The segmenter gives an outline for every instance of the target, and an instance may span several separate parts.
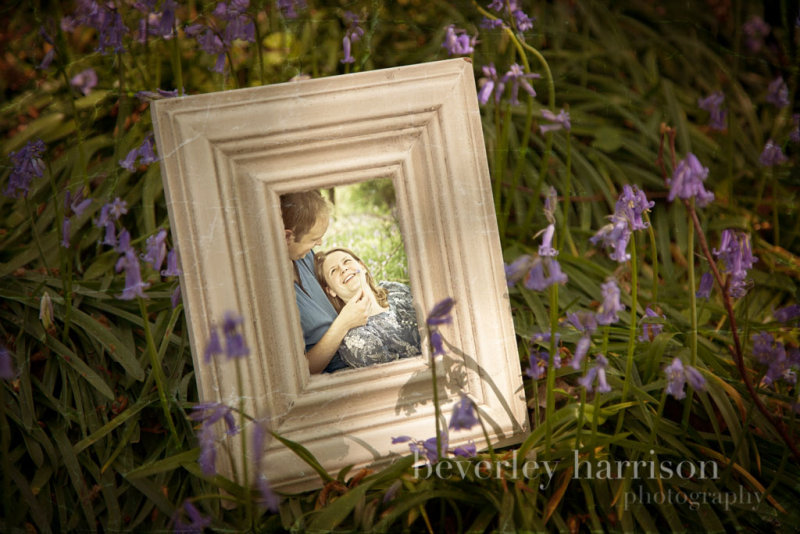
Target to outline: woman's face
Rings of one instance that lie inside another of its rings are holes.
[[[338,296],[345,302],[349,301],[358,291],[361,287],[361,276],[357,275],[360,270],[366,272],[365,267],[349,254],[345,252],[337,250],[327,255],[323,263],[323,273],[327,287],[328,292],[334,297]]]

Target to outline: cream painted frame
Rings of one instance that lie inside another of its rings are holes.
[[[182,266],[181,284],[200,400],[239,406],[236,365],[240,365],[246,411],[254,417],[269,420],[273,431],[308,448],[331,474],[348,465],[380,465],[408,452],[407,444],[392,445],[390,438],[404,434],[421,440],[435,435],[427,334],[424,327],[425,313],[446,296],[456,299],[452,322],[439,330],[453,347],[439,364],[440,402],[447,421],[461,390],[476,401],[494,445],[520,442],[529,425],[511,316],[472,67],[466,58],[425,64],[156,101],[152,113],[169,215]],[[279,206],[281,193],[357,182],[389,175],[395,187],[401,231],[407,250],[411,287],[423,337],[423,357],[329,375],[308,374]],[[321,485],[319,476],[280,442],[272,439],[261,453],[266,476],[278,491],[297,491]],[[244,316],[243,332],[252,352],[245,360],[204,362],[202,357],[211,324],[220,324],[227,310]],[[220,431],[219,472],[233,479],[243,465],[238,437],[228,444]],[[482,431],[478,428],[450,433],[451,448],[472,441],[485,447]],[[251,450],[246,465],[254,465]]]

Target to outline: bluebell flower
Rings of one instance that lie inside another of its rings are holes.
[[[602,227],[589,241],[592,245],[602,244],[604,248],[611,250],[609,257],[614,260],[621,263],[628,261],[631,257],[627,250],[628,245],[632,232],[627,222],[623,219],[617,218],[612,215],[611,222]]]
[[[589,335],[583,335],[579,340],[576,346],[571,363],[572,368],[576,370],[580,370],[583,359],[587,354],[591,344],[591,339]]]
[[[139,91],[134,95],[140,100],[146,102],[168,98],[173,98],[179,96],[179,89],[169,90],[164,90],[157,87],[156,91]],[[180,95],[185,95],[185,89],[180,91]]]
[[[766,97],[766,101],[774,105],[779,109],[787,106],[790,104],[788,87],[782,76],[779,76],[770,83],[768,87],[768,93]]]
[[[16,377],[16,373],[14,370],[14,365],[10,351],[4,346],[0,345],[0,379],[7,380],[12,380]]]
[[[731,275],[728,283],[730,295],[737,299],[744,296],[747,290],[746,283],[747,271],[759,260],[752,255],[749,236],[743,232],[727,229],[722,234],[720,248],[712,250],[714,254],[724,262],[724,273]]]
[[[694,390],[704,390],[706,381],[699,371],[691,366],[684,366],[680,359],[675,357],[669,366],[665,367],[664,371],[667,376],[668,383],[666,390],[667,394],[671,395],[678,400],[685,398],[685,394],[684,387],[687,381]]]
[[[636,186],[631,186],[627,184],[623,186],[623,191],[616,202],[615,209],[615,216],[628,222],[630,229],[634,231],[645,229],[650,225],[642,219],[645,212],[649,212],[655,203],[647,199],[645,193]]]
[[[726,129],[726,119],[727,111],[721,108],[725,98],[724,94],[720,91],[717,91],[706,97],[698,99],[698,106],[702,109],[709,112],[710,117],[709,128],[720,131]]]
[[[173,518],[173,532],[176,534],[202,534],[211,524],[211,519],[202,516],[195,506],[187,499],[183,504],[183,509],[190,522],[185,524],[177,511]]]
[[[526,371],[526,375],[534,379],[539,379],[543,374],[549,363],[549,353],[532,348],[529,357],[529,367]],[[554,357],[554,367],[558,368],[560,365],[560,356],[557,361]]]
[[[532,264],[533,258],[529,255],[522,255],[515,260],[510,264],[504,264],[504,269],[508,287],[511,287],[525,277]]]
[[[769,34],[771,28],[760,16],[754,16],[742,25],[742,29],[745,36],[745,41],[748,48],[751,52],[759,52],[764,43],[764,37]]]
[[[429,314],[426,323],[430,326],[445,324],[452,322],[451,312],[455,304],[455,300],[450,297],[447,297],[435,305]]]
[[[554,257],[558,255],[558,251],[552,247],[552,241],[554,236],[555,228],[555,224],[549,224],[543,232],[542,243],[539,248],[538,253],[540,257]]]
[[[578,383],[584,387],[585,387],[588,392],[593,392],[593,387],[595,380],[597,383],[597,393],[605,393],[611,391],[611,388],[607,382],[606,375],[606,369],[608,365],[608,361],[602,354],[598,354],[595,361],[595,365],[588,370],[586,375],[578,379]]]
[[[603,298],[599,311],[596,317],[598,323],[604,325],[611,324],[619,320],[618,313],[625,310],[625,306],[620,303],[620,291],[615,279],[611,279],[601,285],[601,290]]]
[[[567,312],[567,321],[580,332],[592,334],[591,333],[597,330],[597,321],[594,313],[585,310],[581,310],[577,312]]]
[[[60,243],[61,247],[65,248],[69,248],[71,226],[70,217],[64,217],[61,230],[62,235],[62,239]]]
[[[167,254],[166,241],[167,233],[165,229],[161,229],[155,234],[147,238],[146,243],[146,252],[141,257],[145,262],[150,264],[154,271],[159,271]]]
[[[137,166],[137,160],[139,165],[148,165],[154,162],[158,161],[158,159],[155,155],[153,145],[153,139],[152,134],[145,137],[145,138],[140,146],[129,151],[125,159],[119,161],[120,166],[131,172],[135,171]]]
[[[116,297],[125,300],[132,300],[138,297],[147,299],[147,295],[142,291],[148,288],[150,284],[142,281],[139,262],[132,248],[128,249],[118,260],[116,266],[116,271],[121,272],[124,268],[125,272],[125,286],[122,293]]]
[[[27,142],[24,147],[17,151],[9,153],[9,155],[13,168],[9,176],[9,183],[4,191],[4,195],[11,198],[15,198],[26,197],[29,191],[32,180],[43,176],[45,165],[41,158],[46,148],[44,142],[39,139]]]
[[[192,413],[188,415],[190,419],[194,421],[202,422],[204,426],[212,426],[218,422],[223,421],[226,427],[226,433],[229,435],[234,435],[238,433],[239,429],[236,424],[232,409],[228,406],[219,402],[207,402],[203,403],[199,403],[192,407]]]
[[[66,191],[65,196],[64,205],[66,214],[72,213],[76,216],[81,216],[86,209],[92,204],[92,198],[84,198],[84,191],[81,187],[73,196],[69,190]]]
[[[499,19],[495,19],[483,17],[480,23],[480,27],[486,29],[495,29],[502,28],[504,25],[503,21]]]
[[[543,118],[553,123],[539,126],[540,133],[544,134],[550,131],[556,131],[562,129],[568,131],[571,129],[570,114],[563,109],[561,109],[557,115],[548,109],[542,109],[541,113]]]
[[[355,63],[355,58],[351,54],[351,41],[348,35],[344,36],[342,41],[343,49],[343,53],[344,57],[339,61],[344,64],[351,63]]]
[[[148,5],[143,2],[137,2],[133,5],[145,15],[140,20],[137,39],[140,43],[144,43],[148,35],[164,38],[168,40],[174,37],[174,27],[176,20],[175,11],[177,7],[177,3],[173,0],[164,0],[161,6],[161,11],[155,12],[155,5]]]
[[[200,465],[202,473],[206,476],[213,476],[216,472],[216,445],[214,429],[208,425],[202,425],[198,437],[201,451],[198,457],[198,464]]]
[[[512,12],[512,14],[516,26],[519,31],[525,31],[529,30],[533,28],[533,19],[528,16],[525,12],[520,9],[517,9]]]
[[[134,253],[130,243],[130,234],[127,229],[123,228],[121,232],[117,235],[117,242],[114,248],[115,251],[122,254],[129,252]]]
[[[430,342],[433,349],[432,357],[436,357],[438,355],[444,355],[446,351],[445,350],[443,344],[443,340],[441,335],[438,330],[434,330],[430,332]]]
[[[404,436],[393,437],[391,441],[392,444],[405,443],[410,441],[414,438],[409,437],[411,436],[404,435]]]
[[[220,339],[219,335],[216,328],[212,328],[209,336],[209,340],[204,351],[204,362],[209,363],[213,357],[224,352]]]
[[[713,288],[714,280],[713,275],[709,272],[705,272],[701,277],[696,294],[696,298],[703,298],[708,299],[710,295]]]
[[[238,326],[244,322],[243,318],[231,312],[226,312],[224,318],[222,328],[225,339],[225,352],[228,359],[233,359],[248,356],[250,351],[246,344],[242,333],[238,331]]]
[[[792,304],[776,310],[773,314],[774,320],[784,323],[788,322],[799,317],[800,317],[800,305],[796,304]]]
[[[176,287],[173,291],[170,298],[171,308],[174,309],[181,303],[181,287],[179,282]]]
[[[789,135],[789,139],[793,142],[800,143],[800,113],[795,113],[797,114],[793,114],[792,121],[793,119],[793,129]]]
[[[167,252],[167,268],[159,273],[166,277],[179,276],[181,273],[181,271],[178,267],[177,254],[174,249]]]
[[[642,322],[641,324],[642,330],[637,339],[642,342],[651,341],[662,332],[664,325],[659,323],[652,323]],[[649,306],[646,306],[644,318],[654,318],[658,317],[665,319],[665,315],[660,315]]]
[[[455,25],[449,25],[446,29],[445,38],[442,46],[447,50],[449,55],[467,55],[474,52],[474,46],[477,41],[477,37],[467,35],[466,30],[456,28]]]
[[[797,383],[796,368],[800,367],[800,352],[795,348],[788,349],[782,342],[775,339],[768,332],[762,331],[751,337],[753,344],[752,353],[755,359],[768,367],[763,379],[764,384],[768,386],[778,379],[793,385]]]
[[[469,398],[462,394],[461,395],[460,401],[457,402],[453,409],[449,425],[449,428],[453,430],[468,430],[479,423],[473,403]]]
[[[544,259],[538,258],[534,261],[524,283],[524,287],[537,291],[542,291],[551,286],[557,284],[565,284],[568,280],[567,275],[561,271],[560,264],[555,258],[545,257]],[[547,273],[545,276],[545,269]]]
[[[769,139],[766,144],[759,158],[759,163],[763,166],[767,167],[776,166],[786,162],[788,159],[784,154],[781,147],[774,143],[772,139]]]
[[[92,89],[98,84],[98,78],[94,68],[87,68],[70,79],[70,85],[79,91],[85,96],[91,93]]]
[[[386,504],[392,501],[403,484],[401,479],[396,479],[387,489],[382,500],[383,504]]]
[[[703,166],[694,154],[688,153],[685,159],[679,162],[674,170],[671,178],[667,180],[667,184],[670,188],[668,199],[671,203],[676,198],[688,199],[695,197],[697,207],[703,207],[714,201],[714,194],[705,189],[703,183],[706,179],[709,171],[708,168]]]
[[[283,17],[289,19],[294,19],[298,17],[298,12],[307,7],[306,0],[278,0],[277,5]]]
[[[508,72],[503,76],[501,80],[504,86],[511,84],[510,92],[511,94],[510,102],[513,106],[519,104],[518,97],[519,88],[522,87],[530,96],[535,97],[536,93],[528,81],[530,79],[537,79],[541,77],[538,73],[525,73],[522,66],[516,63],[511,65]]]
[[[341,63],[353,63],[355,60],[351,54],[352,43],[360,40],[364,33],[364,29],[360,27],[361,20],[357,15],[350,11],[345,11],[344,16],[347,26],[343,40],[343,47],[344,57],[341,61]]]
[[[481,105],[485,105],[488,101],[491,94],[494,92],[495,102],[498,103],[502,96],[505,87],[498,77],[494,63],[489,64],[482,67],[483,78],[479,79],[480,89],[478,93],[478,100]]]
[[[104,228],[110,222],[118,221],[120,217],[128,212],[126,201],[122,200],[118,197],[112,201],[104,205],[101,209],[99,217],[95,222],[95,225],[99,228]]]
[[[452,451],[454,456],[457,456],[465,458],[472,458],[476,456],[477,450],[475,443],[471,440],[470,442],[462,446],[457,447]]]

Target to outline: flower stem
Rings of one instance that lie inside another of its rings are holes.
[[[176,449],[180,447],[180,441],[177,430],[172,419],[168,400],[166,394],[166,388],[165,379],[162,366],[150,327],[146,304],[143,298],[137,298],[139,305],[142,318],[148,353],[159,396],[160,401],[174,445]]]
[[[438,383],[436,369],[436,357],[432,354],[430,360],[431,366],[433,393],[433,399],[435,414],[436,448],[437,446],[437,462],[441,457],[442,448],[441,433],[441,425],[440,418],[441,410],[439,405],[438,388]],[[433,345],[430,349],[434,350]],[[429,331],[429,338],[430,336],[430,329]]]
[[[245,430],[246,418],[243,374],[241,369],[242,363],[241,359],[237,359],[236,364],[236,370],[237,384],[239,395],[239,419],[241,442],[242,470],[243,483],[242,484],[248,497],[245,501],[245,512],[247,529],[253,529],[253,500],[249,482],[249,468],[247,464],[247,433]],[[254,454],[259,454],[259,451],[253,451]]]
[[[630,317],[629,336],[622,393],[620,402],[625,403],[629,391],[633,368],[634,351],[636,342],[637,324],[638,292],[638,266],[636,240],[636,236],[634,234],[630,240],[631,246],[630,250],[631,254],[631,306]],[[620,433],[623,425],[625,410],[619,412],[616,428],[616,434]]]
[[[695,247],[694,232],[690,231],[687,237],[687,250],[690,306],[691,329],[690,331],[690,351],[691,349],[690,364],[692,367],[696,367],[697,355],[697,345],[698,323],[696,297],[695,258]],[[688,426],[694,390],[689,384],[685,403],[682,421],[682,427],[686,430]],[[692,197],[689,202],[690,210],[694,211],[694,205],[695,201]]]
[[[547,373],[546,406],[545,421],[546,426],[545,447],[545,454],[548,459],[551,453],[552,425],[552,417],[555,412],[555,401],[554,397],[555,381],[555,357],[557,348],[556,343],[556,331],[558,323],[558,289],[559,285],[555,283],[550,288],[550,342]]]

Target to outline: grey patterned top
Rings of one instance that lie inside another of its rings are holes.
[[[406,285],[394,282],[382,282],[378,285],[387,290],[390,309],[370,317],[365,325],[351,329],[345,336],[339,350],[339,354],[350,367],[359,368],[381,363],[385,363],[421,354],[420,343],[420,336],[410,290]]]

